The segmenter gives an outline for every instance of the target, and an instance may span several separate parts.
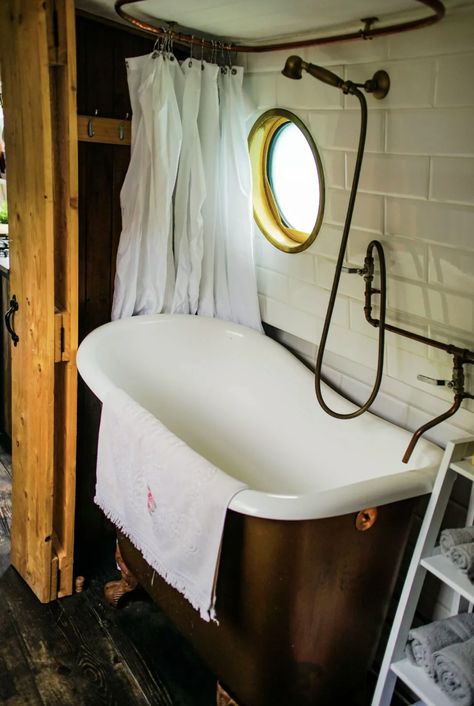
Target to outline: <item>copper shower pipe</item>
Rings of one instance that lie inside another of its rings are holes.
[[[473,395],[464,390],[464,376],[463,365],[468,364],[474,364],[474,351],[439,341],[385,322],[384,317],[378,320],[372,316],[372,294],[385,294],[385,277],[382,277],[381,290],[372,288],[374,269],[374,260],[371,254],[371,246],[378,241],[373,241],[368,247],[363,269],[359,273],[364,274],[365,284],[365,298],[364,313],[367,322],[374,327],[400,335],[409,339],[435,348],[453,356],[453,375],[449,385],[455,391],[453,405],[446,411],[426,423],[414,432],[402,459],[403,463],[407,463],[418,441],[424,433],[454,415],[459,409],[464,399],[474,399]],[[438,381],[443,384],[447,381]]]
[[[455,414],[459,409],[465,397],[460,394],[456,394],[452,405],[447,411],[424,424],[415,431],[410,441],[402,459],[403,464],[408,462],[418,441],[423,434]]]
[[[441,20],[445,14],[445,8],[441,0],[414,0],[431,9],[434,13],[426,17],[384,27],[372,28],[373,23],[378,18],[369,18],[361,20],[366,23],[363,29],[350,33],[272,44],[250,45],[244,45],[228,43],[223,43],[224,50],[234,53],[261,53],[269,51],[285,50],[359,39],[371,39],[375,37],[417,29],[434,24]],[[115,0],[115,10],[120,17],[144,32],[159,36],[165,34],[166,30],[134,17],[123,10],[123,6],[139,2],[142,0]],[[210,50],[215,49],[215,42],[181,32],[174,31],[171,27],[176,23],[170,21],[162,20],[166,24],[170,25],[173,41],[178,44],[193,45]]]

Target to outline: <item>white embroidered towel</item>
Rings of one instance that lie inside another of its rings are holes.
[[[170,584],[181,592],[206,621],[215,620],[215,592],[221,542],[227,508],[233,496],[246,486],[223,472],[193,450],[122,390],[113,389],[104,400],[99,435],[95,502],[141,552],[146,561]]]

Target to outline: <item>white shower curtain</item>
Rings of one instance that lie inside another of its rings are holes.
[[[245,104],[242,92],[243,69],[239,67],[222,71],[216,64],[186,59],[181,66],[172,54],[155,53],[127,60],[128,81],[133,113],[131,161],[121,193],[122,231],[118,251],[112,319],[151,313],[178,313],[217,316],[261,330],[252,242],[251,173],[245,129]]]

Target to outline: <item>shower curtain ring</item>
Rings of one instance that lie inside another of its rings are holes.
[[[201,70],[204,70],[204,39],[205,38],[201,37],[201,59],[200,57],[201,65]]]
[[[232,75],[235,75],[237,72],[235,68],[233,67],[232,58],[232,44],[228,44],[227,46],[229,70]]]
[[[174,49],[174,33],[173,29],[170,29],[170,51],[169,49],[170,56],[170,60],[173,61],[174,61],[174,53],[173,55]]]
[[[194,35],[191,35],[190,53],[190,57],[188,65],[191,69],[192,66],[193,56],[194,36]]]
[[[159,28],[161,33],[157,39],[155,43],[155,58],[159,55],[163,55],[165,51],[165,45],[167,28],[163,26]]]
[[[225,44],[222,40],[219,43],[221,55],[221,63],[222,61],[221,69],[221,73],[223,74],[227,74],[227,70],[225,56],[224,50]]]

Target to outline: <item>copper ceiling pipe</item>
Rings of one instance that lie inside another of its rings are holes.
[[[224,47],[226,51],[240,53],[261,53],[269,51],[284,50],[310,46],[314,46],[358,39],[368,39],[389,34],[403,32],[428,26],[437,23],[445,16],[445,8],[441,0],[415,0],[431,9],[434,14],[415,20],[379,28],[372,28],[373,23],[378,18],[370,18],[362,20],[365,24],[364,28],[354,32],[323,37],[274,44],[248,45],[241,45],[229,43],[225,43]],[[161,27],[156,27],[142,20],[135,18],[124,11],[123,6],[135,3],[142,0],[115,0],[115,10],[120,17],[141,30],[159,36],[163,35],[166,31]],[[215,42],[172,30],[173,41],[179,44],[194,45],[211,50],[215,49]],[[165,24],[173,25],[177,23],[164,20],[160,20]]]

